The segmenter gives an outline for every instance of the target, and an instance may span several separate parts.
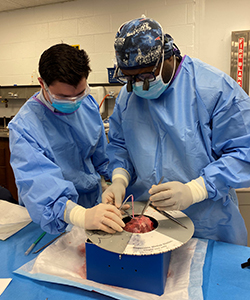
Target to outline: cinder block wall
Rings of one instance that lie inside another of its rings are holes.
[[[112,67],[114,55],[113,45],[114,37],[118,27],[125,21],[138,17],[144,14],[157,20],[161,23],[165,31],[172,35],[183,54],[197,57],[228,73],[230,72],[230,51],[231,31],[250,29],[250,19],[248,15],[250,4],[249,0],[239,0],[236,5],[233,0],[149,0],[110,0],[106,1],[100,0],[87,1],[83,0],[77,0],[64,3],[48,5],[32,8],[0,13],[0,85],[11,85],[16,84],[21,85],[30,84],[32,71],[37,68],[38,59],[43,51],[53,44],[63,42],[71,44],[78,44],[87,51],[91,59],[92,72],[89,79],[89,83],[101,83],[108,82],[107,67]]]

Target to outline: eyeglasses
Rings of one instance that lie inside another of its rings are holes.
[[[45,89],[49,96],[51,101],[53,102],[53,99],[58,101],[69,101],[76,102],[81,99],[87,97],[90,93],[90,88],[88,84],[86,88],[80,95],[74,97],[70,97],[60,96],[55,95],[50,92],[48,87],[44,80],[43,80]]]
[[[164,46],[164,42],[161,49],[161,51],[154,67],[151,72],[147,72],[134,75],[124,75],[119,67],[117,65],[113,78],[116,78],[119,82],[123,84],[127,84],[127,90],[128,92],[132,92],[133,89],[131,85],[137,81],[143,81],[143,90],[148,90],[149,88],[149,82],[155,81],[156,77],[155,73],[158,67],[160,60],[161,59]]]
[[[135,83],[137,81],[143,81],[147,79],[150,82],[155,80],[156,78],[155,74],[155,70],[150,72],[140,73],[142,74],[130,75],[124,75],[120,69],[118,69],[117,73],[118,74],[114,76],[120,83],[125,84],[129,81],[130,81],[133,83]]]

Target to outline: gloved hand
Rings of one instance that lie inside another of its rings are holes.
[[[125,196],[126,186],[126,182],[121,178],[118,178],[114,179],[112,184],[108,187],[102,195],[102,202],[105,203],[113,204],[117,207],[119,208]]]
[[[126,226],[122,220],[122,216],[121,213],[115,206],[107,204],[102,204],[102,203],[98,205],[91,208],[87,209],[79,205],[74,206],[71,210],[69,214],[69,219],[70,223],[76,226],[87,229],[94,230],[92,229],[102,230],[109,233],[114,233],[117,231],[122,232],[122,227]]]
[[[88,229],[97,229],[102,230],[109,233],[114,233],[117,231],[122,232],[125,225],[125,224],[122,220],[122,215],[121,213],[115,206],[101,203],[101,204],[86,210],[85,217],[85,228]]]
[[[193,198],[191,190],[189,186],[180,182],[176,181],[171,181],[173,182],[169,182],[157,185],[153,185],[149,191],[149,192],[152,196],[149,198],[154,206],[161,210],[184,210],[193,204]]]

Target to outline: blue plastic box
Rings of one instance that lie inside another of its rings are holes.
[[[86,257],[87,279],[104,284],[122,287],[160,295],[164,293],[166,283],[169,264],[171,255],[171,251],[154,255],[143,255],[141,256],[120,254],[108,251],[97,246],[87,239],[86,246]]]
[[[108,77],[109,83],[119,83],[119,81],[117,79],[113,78],[115,70],[115,68],[107,68],[108,72]]]

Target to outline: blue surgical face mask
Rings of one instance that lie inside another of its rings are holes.
[[[154,81],[150,82],[149,89],[147,90],[143,90],[143,83],[142,81],[138,82],[135,82],[133,85],[133,90],[136,95],[142,98],[149,99],[157,99],[168,87],[174,75],[176,66],[176,59],[174,55],[174,66],[172,74],[170,80],[169,79],[168,83],[164,83],[162,77],[162,72],[164,60],[162,60],[162,64],[161,66],[160,73],[156,78]]]
[[[73,101],[59,100],[53,99],[52,106],[53,107],[57,110],[63,113],[72,113],[76,111],[80,106],[84,98],[84,97],[80,98],[80,99]]]
[[[47,92],[52,103],[51,106],[60,112],[65,113],[72,113],[76,111],[80,106],[84,98],[88,96],[90,93],[90,89],[88,85],[87,86],[83,93],[79,96],[74,97],[70,97],[58,98],[50,92],[48,87],[46,83],[44,81],[44,85]]]

